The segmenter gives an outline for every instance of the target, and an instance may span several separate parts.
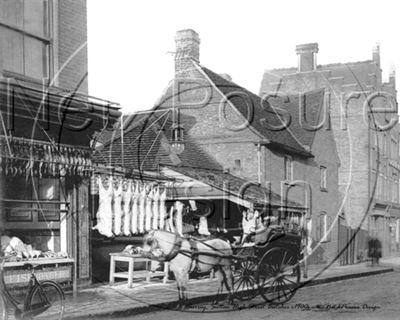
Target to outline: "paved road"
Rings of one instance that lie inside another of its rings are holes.
[[[118,319],[152,320],[165,319],[184,320],[189,319],[228,319],[232,320],[255,319],[291,320],[296,319],[302,320],[319,319],[396,319],[400,319],[400,270],[386,274],[337,282],[319,286],[302,288],[289,303],[281,307],[274,307],[263,305],[257,305],[262,300],[255,300],[253,308],[247,309],[230,311],[224,306],[211,310],[211,306],[205,305],[192,306],[188,312],[164,310],[157,312],[119,318]]]

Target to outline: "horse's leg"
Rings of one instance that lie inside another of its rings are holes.
[[[223,273],[225,286],[229,294],[228,296],[228,300],[232,305],[233,301],[233,286],[234,282],[232,270],[230,265],[225,265],[221,267]]]
[[[186,272],[185,273],[183,277],[184,277],[184,284],[182,288],[183,290],[183,299],[185,303],[186,304],[188,300],[188,298],[186,290],[187,285],[189,281],[189,273],[188,271]]]
[[[181,308],[183,300],[182,295],[182,287],[181,283],[180,274],[178,272],[174,271],[175,280],[177,285],[178,297],[178,303],[176,307],[177,310]]]
[[[188,280],[188,273],[183,270],[178,271],[175,276],[177,283],[178,290],[179,300],[177,307],[178,310],[182,310],[185,308],[187,301],[186,288]]]
[[[215,271],[214,273],[216,277],[218,280],[219,287],[218,288],[215,301],[214,300],[214,304],[218,304],[219,302],[219,295],[222,293],[223,289],[224,278],[223,273],[221,269],[221,266],[217,266],[215,267]]]

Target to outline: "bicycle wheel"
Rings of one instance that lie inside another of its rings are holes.
[[[0,294],[0,319],[3,320],[7,320],[8,318],[8,309],[3,297]]]
[[[30,301],[26,307],[25,312],[30,312],[34,319],[48,319],[61,320],[63,316],[64,308],[64,295],[63,291],[59,285],[52,281],[42,281],[39,285],[34,287],[32,292],[30,296]]]

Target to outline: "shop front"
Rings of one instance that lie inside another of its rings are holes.
[[[94,132],[113,124],[119,116],[117,108],[104,102],[96,101],[89,102],[88,97],[63,92],[56,88],[39,88],[36,84],[6,79],[0,82],[0,129],[0,194],[1,204],[0,227],[2,252],[7,258],[5,265],[5,279],[8,286],[17,288],[26,286],[30,272],[23,267],[28,260],[39,266],[37,270],[38,278],[55,280],[68,287],[87,282],[90,278],[89,187],[93,171],[91,141]]]
[[[93,283],[108,283],[110,276],[110,265],[112,256],[116,257],[128,247],[141,247],[144,234],[153,229],[165,229],[170,223],[170,190],[171,180],[152,172],[145,172],[139,173],[117,167],[106,168],[99,165],[91,180],[90,196],[91,256],[91,279]],[[125,272],[128,266],[118,263],[115,270],[121,272]],[[143,270],[147,265],[142,261],[135,267]]]

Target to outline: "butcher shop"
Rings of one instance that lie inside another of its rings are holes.
[[[90,208],[89,195],[90,183],[94,170],[92,159],[93,132],[112,126],[120,115],[117,104],[74,93],[67,93],[54,87],[44,91],[35,84],[12,79],[5,79],[0,82],[0,136],[0,194],[1,202],[0,229],[2,250],[7,259],[4,265],[6,283],[12,287],[22,287],[26,285],[29,271],[22,266],[28,261],[34,260],[38,264],[37,275],[39,279],[51,279],[69,287],[76,287],[90,281]]]
[[[95,162],[109,168],[110,171],[99,172],[92,177],[91,200],[93,228],[91,240],[92,250],[92,282],[97,283],[111,283],[127,281],[129,287],[144,280],[148,282],[168,280],[168,266],[152,262],[144,258],[137,252],[137,248],[143,244],[143,236],[152,229],[166,230],[183,236],[190,235],[197,237],[215,237],[224,238],[232,242],[242,242],[244,225],[253,223],[262,216],[273,214],[282,218],[293,228],[303,225],[304,208],[289,199],[283,211],[280,196],[260,186],[226,172],[195,143],[188,136],[184,141],[172,114],[164,111],[162,115],[137,114],[130,116],[123,116],[112,131],[102,133],[94,157]]]

